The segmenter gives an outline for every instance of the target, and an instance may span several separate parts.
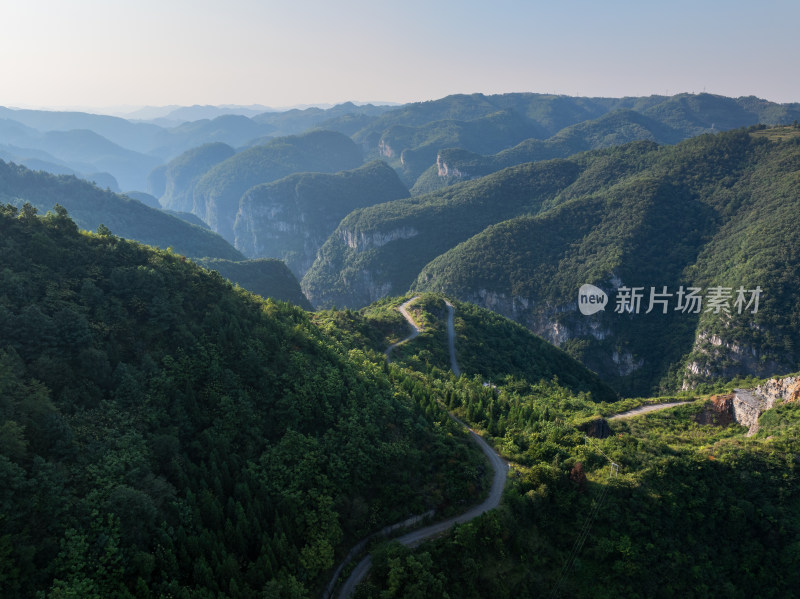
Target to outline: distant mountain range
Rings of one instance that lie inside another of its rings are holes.
[[[643,334],[617,343],[563,314],[579,274],[605,288],[629,267],[628,278],[655,281],[647,272],[661,272],[671,285],[702,281],[712,284],[727,271],[715,248],[731,245],[734,228],[765,226],[767,212],[757,208],[757,196],[784,210],[788,204],[777,197],[776,181],[792,190],[790,161],[792,124],[800,118],[799,104],[776,104],[753,97],[733,98],[704,94],[626,98],[584,98],[528,93],[488,96],[476,93],[399,106],[342,105],[253,114],[260,106],[223,114],[226,108],[192,107],[171,112],[174,119],[195,119],[167,126],[92,114],[0,109],[0,158],[38,168],[87,177],[108,189],[101,212],[86,214],[79,203],[64,207],[87,229],[105,223],[115,233],[164,247],[168,244],[190,257],[230,260],[273,258],[286,261],[314,306],[358,306],[411,289],[440,290],[502,312],[562,346],[625,392],[646,392],[660,385],[683,385],[740,372],[763,374],[798,364],[789,338],[795,330],[783,320],[757,335],[729,331],[721,337],[708,317],[683,319],[672,331],[673,348],[654,355]],[[663,232],[649,222],[682,228],[683,244],[651,257],[654,265],[670,259],[670,270],[644,263],[651,250],[636,245]],[[27,193],[42,211],[53,207],[52,190],[77,184],[41,178],[46,193]],[[751,351],[711,364],[706,339]],[[758,124],[790,126],[784,133],[757,130],[725,136],[722,132]],[[132,209],[111,192],[123,188],[149,206]],[[665,202],[686,203],[687,216],[661,214]],[[569,230],[541,247],[524,244],[548,239],[565,225]],[[596,237],[608,229],[615,232],[605,250]],[[18,205],[25,200],[9,187],[4,195]],[[594,259],[579,253],[570,243],[596,253]],[[82,201],[102,193],[87,186]],[[792,268],[793,257],[786,263],[769,262],[779,269]],[[750,176],[759,169],[772,175],[756,180]],[[622,198],[619,211],[609,198]],[[727,156],[714,144],[732,148]]]
[[[5,159],[32,166],[25,161],[40,160],[35,166],[88,175],[106,172],[112,176],[123,190],[147,191],[147,172],[194,147],[218,141],[239,149],[264,143],[271,138],[298,134],[319,127],[342,132],[361,146],[367,159],[386,158],[410,189],[435,163],[439,151],[457,148],[482,155],[499,153],[527,140],[539,140],[534,151],[554,157],[579,147],[587,149],[634,139],[651,139],[668,144],[698,133],[763,123],[767,124],[790,123],[800,115],[797,104],[777,104],[751,97],[733,99],[709,94],[686,94],[632,98],[585,98],[527,93],[488,96],[480,94],[448,96],[439,100],[395,106],[345,103],[327,108],[311,107],[277,111],[261,106],[208,106],[172,107],[132,113],[126,118],[78,112],[0,108],[0,151]],[[645,117],[646,122],[633,123],[623,131],[597,131],[597,127],[615,127],[614,123],[596,123],[587,133],[580,129],[559,134],[562,130],[586,121],[595,121],[615,111],[629,111]],[[82,148],[77,156],[64,148]]]

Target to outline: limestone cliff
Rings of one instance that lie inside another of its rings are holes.
[[[241,200],[234,228],[236,247],[250,258],[273,257],[283,259],[298,278],[302,278],[314,261],[319,249],[344,217],[353,210],[409,196],[408,192],[392,169],[383,162],[375,161],[357,169],[334,174],[306,173],[293,175],[272,183],[257,186],[247,191]],[[368,237],[353,235],[344,240],[349,247],[381,245],[387,241],[381,235],[375,234]]]

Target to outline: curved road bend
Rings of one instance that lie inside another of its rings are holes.
[[[608,420],[624,419],[651,412],[665,409],[693,402],[689,401],[683,401],[681,402],[674,402],[642,406],[610,417],[609,416]]]
[[[507,476],[508,466],[496,452],[478,435],[463,422],[451,415],[452,418],[467,428],[472,438],[487,458],[494,473],[489,495],[482,503],[457,516],[408,533],[394,540],[406,546],[413,547],[448,530],[455,524],[469,521],[499,506]],[[357,566],[343,585],[338,595],[339,599],[347,599],[367,573],[371,565],[371,559],[368,554]],[[451,365],[455,374],[460,374],[455,355],[454,309],[451,303],[446,301],[448,308],[448,340],[450,351]],[[412,335],[402,341],[392,345],[386,353],[387,359],[391,349],[417,336],[421,329],[407,311],[407,306],[418,298],[414,297],[398,308],[413,329]]]
[[[407,309],[410,304],[419,298],[419,296],[415,296],[398,307],[398,309],[412,328],[411,334],[407,337],[389,346],[385,352],[385,355],[388,361],[390,361],[390,355],[393,349],[415,338],[423,330],[413,319]]]

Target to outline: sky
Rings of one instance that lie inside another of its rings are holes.
[[[512,0],[473,1],[293,0],[0,0],[0,105],[10,107],[97,108],[209,104],[256,104],[274,107],[343,102],[402,102],[431,100],[455,93],[533,92],[612,97],[706,91],[731,97],[753,95],[777,102],[800,102],[800,81],[797,59],[800,54],[800,3],[795,0],[656,1]]]

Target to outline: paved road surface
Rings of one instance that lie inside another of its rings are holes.
[[[416,297],[412,298],[401,305],[398,309],[405,318],[412,328],[412,331],[410,335],[402,340],[390,345],[385,352],[385,355],[388,361],[391,361],[390,356],[393,349],[415,338],[423,330],[413,319],[407,309],[410,304],[419,298],[417,295]]]
[[[448,530],[455,524],[469,521],[498,506],[501,500],[507,476],[508,466],[496,452],[479,436],[472,429],[468,429],[473,440],[480,448],[487,458],[494,473],[490,492],[486,500],[460,515],[408,533],[395,540],[408,547],[413,547]],[[343,585],[338,595],[339,599],[347,599],[368,572],[371,565],[371,559],[368,554],[357,566]],[[460,374],[455,354],[454,309],[451,303],[446,301],[448,308],[448,343],[450,350],[451,365],[455,374]],[[398,308],[414,330],[410,336],[390,347],[386,354],[388,358],[391,349],[417,336],[421,329],[407,311],[407,306],[418,298],[414,297]],[[453,419],[466,427],[465,423],[451,415]]]
[[[642,414],[661,410],[688,403],[692,403],[689,401],[685,401],[681,402],[676,402],[648,405],[631,410],[607,418],[610,420],[623,419],[628,418]]]

